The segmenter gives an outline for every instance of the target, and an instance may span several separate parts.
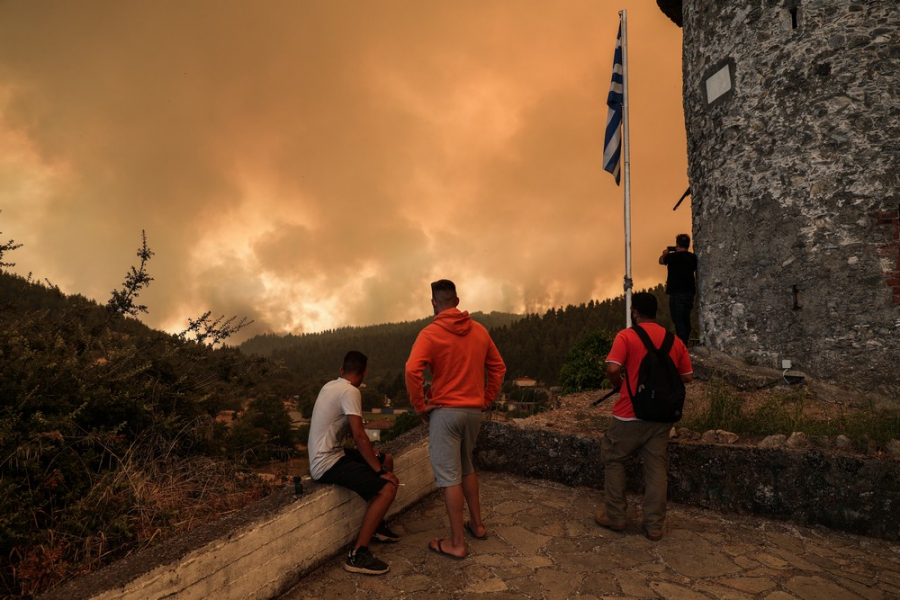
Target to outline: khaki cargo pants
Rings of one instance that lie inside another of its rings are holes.
[[[667,492],[668,449],[669,435],[672,424],[646,421],[624,421],[611,417],[609,428],[601,445],[601,461],[605,468],[604,473],[605,508],[610,521],[624,523],[626,519],[626,486],[625,465],[635,455],[639,455],[643,462],[644,493],[643,504],[643,525],[649,531],[661,531],[665,521]]]

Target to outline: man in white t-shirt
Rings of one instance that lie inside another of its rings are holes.
[[[319,482],[340,485],[357,493],[369,504],[355,543],[349,552],[344,567],[347,571],[375,575],[387,573],[390,567],[371,553],[368,546],[372,538],[385,542],[396,542],[400,538],[384,523],[384,516],[396,496],[399,480],[392,471],[393,461],[391,456],[377,452],[368,437],[363,426],[361,394],[359,388],[366,374],[367,357],[359,351],[350,351],[346,355],[338,378],[325,384],[318,395],[311,418],[308,445],[311,477]],[[344,449],[342,442],[349,430],[357,448]]]

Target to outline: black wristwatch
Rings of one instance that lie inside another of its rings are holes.
[[[378,476],[383,475],[387,473],[388,472],[383,465],[377,473]]]

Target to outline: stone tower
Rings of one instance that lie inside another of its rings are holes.
[[[780,368],[785,360],[811,376],[900,399],[900,91],[900,3],[896,0],[657,0],[660,7],[683,31],[683,94],[693,215],[694,248],[699,260],[699,303],[701,336],[706,345],[752,363]]]

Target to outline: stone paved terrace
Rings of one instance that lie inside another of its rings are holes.
[[[732,515],[671,503],[664,540],[654,544],[638,533],[639,496],[631,497],[631,530],[619,534],[594,525],[593,514],[602,501],[602,491],[493,472],[481,472],[482,502],[489,540],[469,540],[470,556],[457,562],[427,551],[428,541],[449,534],[442,497],[434,492],[390,523],[404,538],[397,544],[372,544],[373,552],[392,566],[389,574],[374,577],[348,573],[342,569],[343,557],[336,557],[303,579],[298,586],[283,596],[283,600],[368,598],[373,599],[472,599],[663,598],[677,600],[708,599],[824,600],[900,598],[900,544],[778,521]]]

